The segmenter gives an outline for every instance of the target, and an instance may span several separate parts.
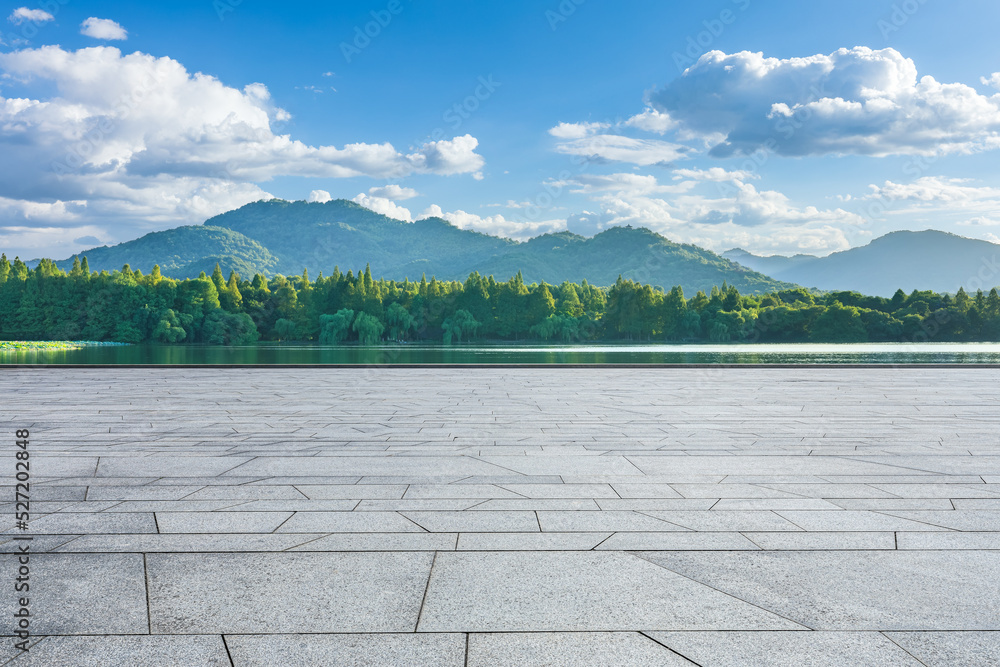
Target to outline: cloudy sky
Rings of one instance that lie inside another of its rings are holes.
[[[1000,5],[993,0],[816,0],[708,0],[695,3],[658,0],[511,0],[501,3],[400,0],[277,3],[260,0],[173,0],[169,3],[50,0],[42,4],[0,3],[0,248],[10,256],[62,258],[92,246],[131,240],[149,231],[190,224],[261,198],[310,199],[346,198],[405,221],[438,214],[459,226],[520,239],[566,229],[588,236],[614,225],[645,226],[676,240],[721,251],[737,246],[762,254],[827,253],[860,245],[893,229],[937,229],[1000,242]]]

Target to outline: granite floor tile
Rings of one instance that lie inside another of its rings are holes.
[[[375,632],[412,632],[416,626],[433,554],[421,552],[393,553],[284,553],[260,554],[151,554],[147,556],[150,622],[154,634],[219,634]]]
[[[272,667],[276,665],[293,665],[307,667],[324,667],[336,665],[349,665],[353,667],[409,667],[419,665],[447,667],[461,667],[465,666],[466,638],[464,634],[358,634],[229,635],[227,641],[234,667]]]
[[[418,631],[431,632],[613,631],[641,628],[658,629],[751,627],[755,629],[803,629],[803,626],[623,552],[534,552],[467,552],[439,553],[435,562]]]

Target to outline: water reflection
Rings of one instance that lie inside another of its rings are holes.
[[[322,365],[461,364],[829,364],[845,363],[902,364],[925,363],[1000,363],[1000,343],[854,344],[698,345],[584,345],[578,346],[500,345],[436,346],[432,345],[352,346],[330,346],[273,343],[242,347],[145,345],[106,347],[88,347],[66,350],[21,350],[0,352],[0,364],[58,365],[62,364],[153,365],[262,365],[285,364]]]

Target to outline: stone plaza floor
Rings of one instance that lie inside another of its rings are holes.
[[[255,368],[66,368],[0,369],[5,437],[0,610],[4,609],[0,663],[21,665],[254,666],[291,665],[1000,665],[1000,369],[978,368]],[[30,534],[30,652],[15,649],[17,550]],[[30,429],[30,524],[27,533],[15,529],[15,433]]]

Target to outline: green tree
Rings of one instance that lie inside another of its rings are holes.
[[[354,322],[352,329],[358,333],[359,339],[362,345],[373,345],[379,342],[381,335],[385,328],[382,322],[374,316],[366,313],[359,313]]]
[[[355,317],[355,311],[346,308],[339,310],[335,315],[325,315],[321,316],[320,321],[321,331],[319,340],[321,344],[331,345],[335,345],[340,343],[347,339],[351,331],[351,326]]]
[[[469,311],[463,310],[458,310],[451,316],[444,320],[443,327],[444,332],[443,339],[445,344],[450,344],[454,341],[461,342],[463,335],[470,337],[474,336],[480,324]]]

